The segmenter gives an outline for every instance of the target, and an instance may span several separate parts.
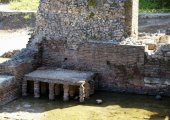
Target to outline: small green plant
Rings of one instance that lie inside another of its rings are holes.
[[[29,20],[33,17],[30,15],[25,15],[23,18],[28,21]]]
[[[95,0],[88,0],[88,6],[93,6],[94,8],[97,4],[97,1]]]
[[[92,11],[89,15],[89,18],[91,18],[95,16],[95,15]]]

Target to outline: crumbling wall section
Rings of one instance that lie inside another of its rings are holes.
[[[30,72],[33,71],[34,67],[34,62],[35,62],[33,58],[34,58],[35,51],[34,51],[27,49],[23,49],[19,54],[15,56],[10,60],[0,64],[0,105],[3,105],[17,98],[21,95],[21,90],[22,80],[25,74]],[[36,61],[36,66],[38,65]],[[4,77],[5,76],[7,77]],[[11,76],[13,77],[10,77]]]
[[[78,45],[83,41],[94,40],[100,41],[101,40],[112,40],[121,41],[128,37],[133,36],[133,38],[135,33],[135,37],[137,36],[138,16],[138,1],[132,2],[134,0],[56,0],[41,0],[37,16],[37,20],[36,25],[37,23],[35,34],[34,32],[34,37],[30,42],[29,46],[35,46],[38,42],[40,43],[42,39],[59,40],[67,41],[67,45],[72,49],[76,49]],[[126,11],[130,11],[128,15]],[[132,9],[134,11],[132,14]]]
[[[170,97],[170,68],[169,70],[170,62],[170,45],[168,44],[162,44],[157,48],[156,52],[151,55],[146,55],[145,60],[145,77],[144,82],[146,87],[148,87],[148,89],[152,89],[149,91],[153,93],[156,92],[162,95],[169,95]]]
[[[17,82],[14,76],[6,75],[0,75],[0,106],[5,104],[15,99],[20,95],[18,94],[19,92],[18,86],[16,82]]]

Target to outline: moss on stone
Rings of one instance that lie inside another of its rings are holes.
[[[126,8],[128,8],[126,9],[130,8],[132,3],[131,0],[128,0],[124,3],[125,7]]]

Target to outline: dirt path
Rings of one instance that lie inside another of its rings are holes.
[[[0,11],[5,11],[10,9],[9,6],[9,4],[1,4],[0,2]]]
[[[14,50],[19,50],[26,47],[26,45],[30,37],[30,33],[33,32],[29,30],[32,30],[34,28],[35,24],[35,17],[36,13],[32,12],[3,12],[3,16],[6,16],[4,17],[0,16],[0,57],[3,53]],[[0,8],[2,9],[4,6],[4,8],[8,7],[1,4]],[[1,10],[0,12],[2,12]]]
[[[161,30],[165,30],[169,28],[170,28],[170,13],[143,13],[145,14],[140,14],[139,21],[139,32],[154,33],[155,33]]]
[[[26,45],[29,39],[30,35],[27,34],[29,34],[29,30],[25,29],[21,29],[17,30],[0,30],[0,57],[3,53],[14,50],[19,50],[26,47]]]

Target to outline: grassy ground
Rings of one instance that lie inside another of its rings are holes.
[[[98,92],[94,95],[88,100],[83,104],[79,103],[80,102],[73,100],[68,101],[70,102],[63,102],[61,97],[57,99],[54,101],[49,101],[46,97],[38,100],[31,97],[23,98],[21,98],[7,105],[2,107],[0,110],[0,120],[14,119],[37,120],[170,120],[170,98],[165,97],[161,100],[157,100],[152,96],[146,96],[126,94],[111,93],[103,92]],[[99,98],[103,100],[103,104],[99,105],[97,105],[95,101],[98,97]]]
[[[39,0],[13,0],[15,1],[11,1],[10,4],[10,9],[17,10],[37,10],[39,2]]]

